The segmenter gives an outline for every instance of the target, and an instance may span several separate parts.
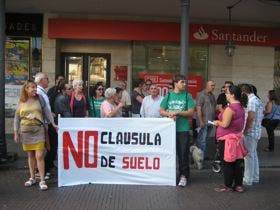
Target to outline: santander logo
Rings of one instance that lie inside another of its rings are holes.
[[[207,27],[199,26],[199,28],[194,30],[196,31],[193,34],[193,38],[197,40],[202,41],[206,40],[215,43],[224,43],[230,39],[236,43],[243,43],[249,44],[254,43],[258,44],[260,43],[267,44],[269,40],[269,36],[267,32],[252,28],[248,27],[249,28],[243,27],[236,27],[231,29],[230,31],[229,27],[222,28],[224,27],[209,26]],[[206,27],[206,32],[205,30]]]
[[[204,28],[201,26],[198,30],[198,31],[193,34],[193,36],[195,39],[202,40],[208,39],[209,36],[207,32],[205,32]]]

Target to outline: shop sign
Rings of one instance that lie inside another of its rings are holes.
[[[64,38],[87,39],[116,40],[127,40],[150,41],[163,41],[180,42],[180,23],[164,22],[145,22],[135,21],[113,20],[92,20],[66,19],[56,18],[54,19],[49,19],[49,24],[48,33],[49,38]],[[232,38],[234,43],[240,45],[267,46],[280,46],[280,28],[235,26],[199,24],[190,24],[189,31],[189,39],[190,43],[220,44],[224,45],[230,37]],[[74,26],[76,30],[72,30]]]
[[[155,84],[157,84],[158,87],[160,92],[160,95],[164,96],[165,95],[168,93],[168,87],[173,84],[172,83],[174,75],[170,74],[139,74],[139,78],[146,80],[149,79]],[[198,92],[202,90],[203,83],[203,79],[201,76],[195,75],[189,75],[188,78],[188,92],[191,93],[193,98],[195,98],[197,93]]]
[[[6,13],[6,35],[9,36],[25,36],[36,37],[40,37],[42,36],[43,28],[43,15],[41,14],[28,14],[10,13]]]
[[[235,44],[244,45],[268,46],[273,45],[278,46],[280,42],[278,38],[280,34],[280,29],[276,30],[277,29],[250,27],[224,26],[214,25],[192,24],[190,28],[190,41],[194,43],[222,44],[226,43],[230,38]]]
[[[103,118],[99,119],[95,118],[59,118],[58,123],[59,127],[58,132],[58,186],[69,186],[73,185],[94,183],[99,184],[124,184],[147,185],[161,185],[176,186],[176,164],[175,123],[172,119],[166,118]]]
[[[115,75],[114,79],[120,81],[127,81],[128,67],[126,66],[115,66],[114,69]]]

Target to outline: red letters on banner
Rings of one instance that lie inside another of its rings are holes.
[[[71,153],[75,163],[78,168],[82,168],[83,166],[83,158],[84,160],[84,167],[89,168],[97,168],[98,154],[98,132],[96,131],[78,131],[77,136],[78,148],[76,149],[70,136],[69,132],[65,131],[64,133],[63,131],[63,155],[64,169],[69,169],[69,149]],[[89,160],[90,149],[92,149],[93,158],[93,162],[91,164]],[[93,137],[94,141],[93,144],[90,144],[90,137]]]
[[[123,169],[146,169],[159,170],[160,166],[160,159],[159,157],[155,157],[151,159],[152,158],[146,157],[123,157]]]

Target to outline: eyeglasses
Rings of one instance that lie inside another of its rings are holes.
[[[144,84],[147,86],[151,86],[153,84],[149,83]]]
[[[99,88],[96,90],[102,91],[105,89],[103,88]]]

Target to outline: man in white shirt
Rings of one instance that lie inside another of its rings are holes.
[[[49,144],[50,148],[47,151],[45,158],[45,179],[49,179],[50,177],[50,171],[52,167],[54,167],[53,161],[55,160],[57,153],[57,134],[56,129],[49,123],[51,122],[45,122],[48,126],[48,134],[46,138],[49,138]],[[46,88],[48,87],[49,81],[48,77],[45,73],[41,72],[40,72],[35,75],[35,82],[37,85],[37,94],[42,96],[46,104],[51,113],[51,108],[49,99],[47,93]]]
[[[152,84],[149,89],[150,95],[144,97],[141,107],[140,112],[141,117],[150,118],[157,118],[161,117],[160,112],[160,104],[162,100],[162,96],[159,95],[159,90],[156,84]]]
[[[35,82],[37,85],[37,94],[42,96],[44,99],[49,110],[51,111],[51,108],[49,100],[47,93],[46,88],[48,88],[49,81],[48,77],[45,73],[41,72],[40,72],[35,75]]]

